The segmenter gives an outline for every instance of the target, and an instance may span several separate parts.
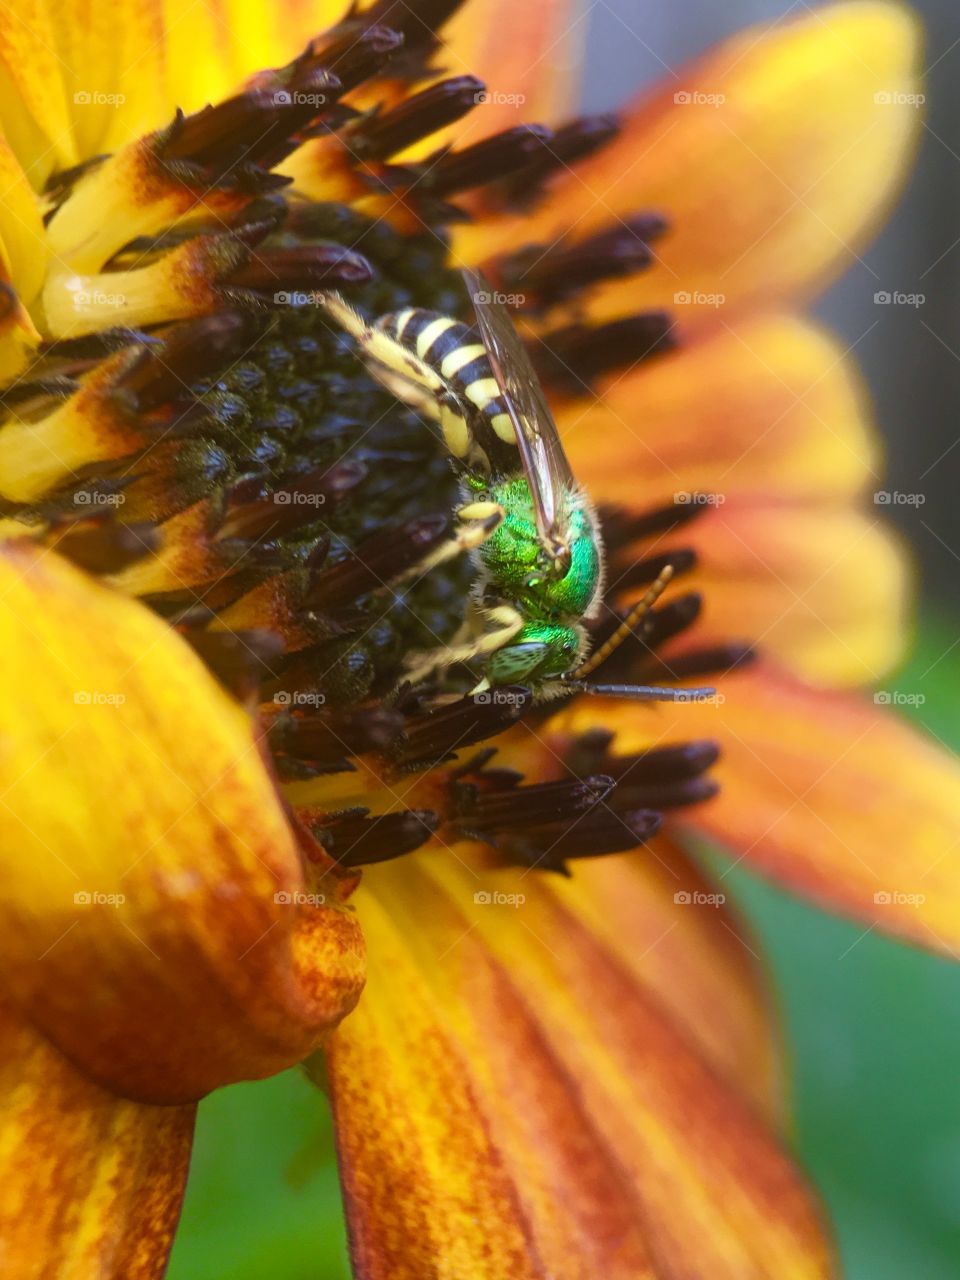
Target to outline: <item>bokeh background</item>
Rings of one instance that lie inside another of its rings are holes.
[[[737,868],[726,879],[767,949],[780,1002],[793,1073],[796,1149],[830,1207],[850,1280],[956,1280],[960,1263],[960,969],[804,907]],[[879,426],[888,444],[888,489],[925,495],[923,505],[888,508],[916,549],[923,586],[917,647],[909,663],[887,687],[924,695],[925,702],[909,711],[932,732],[960,751],[960,521],[957,398],[960,368],[960,16],[956,0],[919,0],[915,5],[927,28],[927,97],[917,169],[886,230],[820,304],[818,313],[854,348],[873,394]],[[347,1280],[343,1228],[328,1116],[320,1094],[293,1071],[271,1081],[224,1090],[204,1103],[181,1231],[174,1250],[168,1280]],[[610,109],[654,79],[675,76],[685,59],[749,22],[777,23],[808,6],[776,0],[591,0],[585,0],[583,106],[589,111]],[[882,290],[924,294],[920,307],[877,306],[873,294]]]

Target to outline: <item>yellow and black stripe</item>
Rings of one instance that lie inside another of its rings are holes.
[[[438,413],[445,444],[456,459],[471,467],[480,466],[495,473],[515,469],[518,464],[516,433],[498,384],[493,376],[485,347],[466,325],[433,311],[412,308],[379,317],[373,328],[413,355],[438,377],[445,393],[437,395]]]

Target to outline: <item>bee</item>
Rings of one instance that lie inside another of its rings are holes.
[[[588,624],[597,618],[603,599],[605,557],[600,527],[594,506],[573,475],[545,395],[510,313],[479,272],[463,271],[464,282],[473,302],[479,339],[467,325],[433,311],[411,308],[381,316],[370,325],[337,294],[323,294],[324,309],[357,343],[374,378],[436,425],[460,479],[462,500],[455,535],[408,572],[420,575],[453,556],[469,553],[477,572],[463,628],[453,642],[411,657],[405,676],[414,686],[461,663],[482,673],[471,694],[504,685],[527,685],[538,702],[580,691],[646,700],[684,700],[713,693],[711,689],[681,690],[653,686],[591,683],[586,680],[650,609],[673,575],[668,565],[610,638],[591,657]]]

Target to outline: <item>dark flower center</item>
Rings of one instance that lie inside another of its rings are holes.
[[[415,306],[471,322],[470,306],[448,253],[448,230],[460,193],[485,186],[487,203],[520,207],[536,202],[556,171],[609,141],[617,129],[610,117],[576,121],[556,131],[526,125],[408,166],[392,163],[393,154],[464,114],[482,95],[479,82],[463,76],[397,97],[397,84],[422,79],[435,45],[431,15],[382,4],[362,21],[354,15],[285,68],[262,75],[248,92],[155,134],[145,154],[164,181],[178,189],[213,188],[239,200],[239,210],[201,261],[216,302],[196,318],[135,329],[106,329],[48,344],[39,363],[2,394],[8,416],[36,424],[83,394],[120,442],[35,498],[8,497],[5,507],[88,569],[137,594],[181,631],[218,677],[258,706],[280,779],[302,781],[350,771],[366,756],[386,778],[432,773],[427,806],[378,816],[363,809],[313,808],[300,816],[335,859],[350,867],[406,853],[434,835],[485,840],[506,860],[563,871],[566,859],[632,848],[656,831],[662,809],[703,800],[713,789],[703,776],[717,755],[711,744],[673,745],[628,758],[615,755],[611,735],[596,733],[569,744],[554,777],[527,782],[480,745],[525,718],[540,733],[558,706],[535,706],[527,688],[499,689],[485,699],[466,694],[474,681],[448,672],[439,688],[409,688],[402,678],[408,654],[451,642],[464,619],[474,569],[464,555],[418,577],[401,577],[448,536],[459,488],[447,453],[434,431],[375,382],[315,299],[316,289],[339,288],[369,318]],[[548,390],[588,393],[596,377],[669,347],[670,317],[647,313],[594,327],[569,309],[585,288],[644,268],[664,220],[645,213],[596,235],[553,246],[531,245],[484,264],[499,287],[522,294],[543,329],[535,359]],[[670,504],[650,513],[600,509],[613,591],[593,628],[596,648],[628,612],[622,597],[655,580],[667,558],[643,554],[642,543],[703,509]],[[741,647],[691,655],[667,669],[656,651],[696,619],[700,599],[688,593],[656,608],[602,666],[604,680],[643,682],[718,671],[745,659]],[[374,210],[359,212],[349,197],[318,203],[279,183],[273,166],[310,138],[330,150],[329,167]],[[198,243],[193,227],[133,239],[115,255],[99,282]],[[69,216],[71,191],[108,170],[92,165],[51,182],[54,219]],[[380,77],[390,106],[354,108],[346,97],[369,77]],[[677,575],[693,565],[690,552],[668,557]]]

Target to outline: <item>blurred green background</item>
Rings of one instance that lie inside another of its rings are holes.
[[[960,1265],[960,968],[807,908],[737,868],[726,879],[765,945],[784,1016],[793,1070],[797,1151],[826,1200],[835,1221],[849,1280],[957,1280]],[[225,1089],[202,1104],[191,1179],[168,1280],[349,1280],[326,1101],[296,1072],[269,1081]],[[926,696],[915,716],[943,740],[960,749],[960,673],[952,645],[960,630],[941,622],[927,625],[910,665],[887,687]]]

